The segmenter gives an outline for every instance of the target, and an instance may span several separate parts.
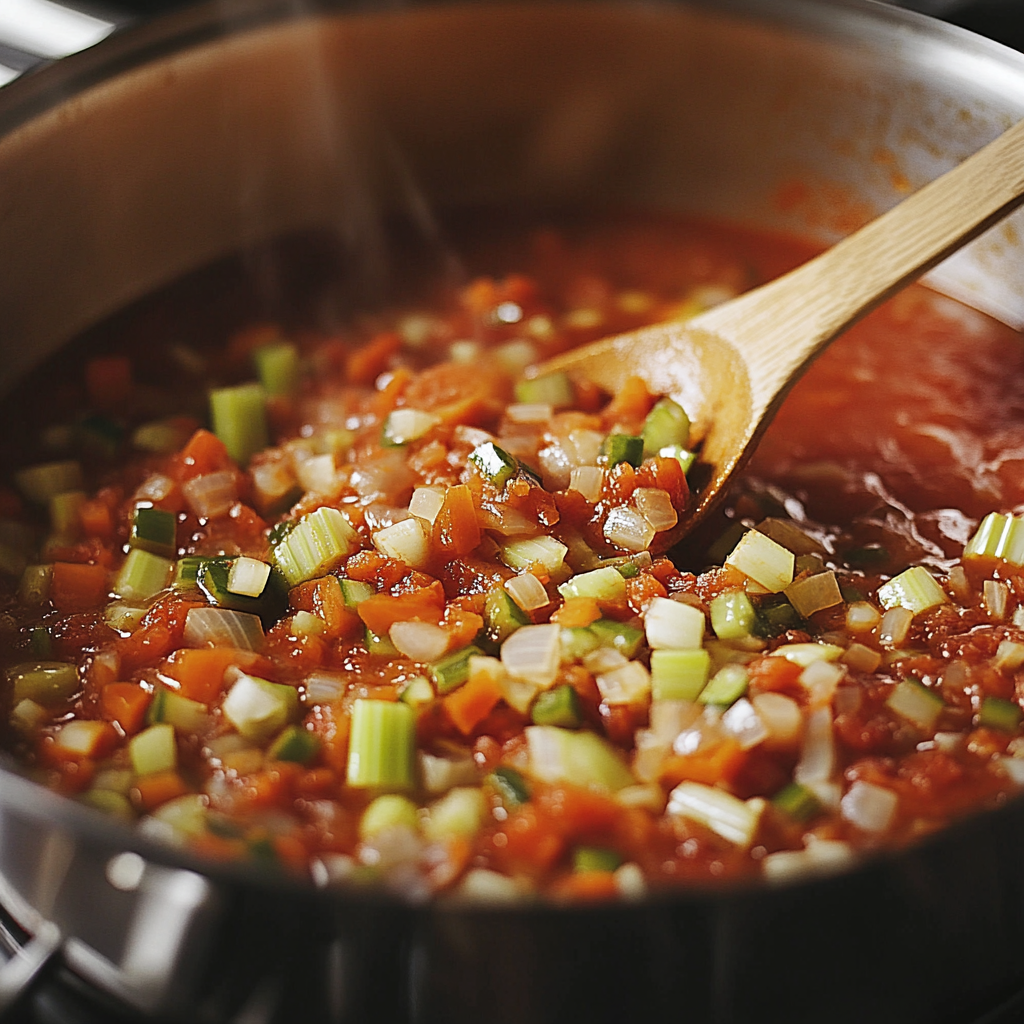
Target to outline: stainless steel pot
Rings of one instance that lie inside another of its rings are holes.
[[[369,260],[386,210],[410,213],[479,201],[613,202],[702,213],[831,240],[975,150],[1024,114],[1024,57],[954,28],[867,1],[744,0],[734,3],[555,3],[432,5],[397,11],[256,0],[220,0],[136,29],[16,83],[0,93],[0,382],[3,388],[69,337],[135,298],[219,256],[293,229],[327,226]],[[14,999],[31,973],[60,964],[154,1015],[187,1021],[518,1022],[669,1020],[722,1024],[773,1020],[929,1024],[969,1011],[1024,981],[1024,803],[971,819],[910,850],[872,860],[847,873],[778,887],[699,891],[627,905],[595,908],[408,906],[384,898],[318,891],[238,867],[199,863],[35,786],[10,766],[0,773],[0,901],[32,938],[23,955],[0,970],[0,1001]],[[940,286],[1014,323],[1024,323],[1023,234],[1020,218],[995,229],[934,275]]]

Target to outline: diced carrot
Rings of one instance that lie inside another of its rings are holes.
[[[353,635],[359,626],[358,614],[346,607],[343,593],[338,579],[332,575],[316,580],[311,611],[325,622],[325,636],[331,640]]]
[[[456,422],[453,417],[463,413],[471,417],[478,408],[490,408],[492,403],[504,399],[507,387],[506,381],[485,365],[478,363],[470,365],[447,362],[437,364],[422,371],[410,384],[405,393],[405,400],[411,407],[434,412],[447,422]],[[457,422],[469,423],[469,418]]]
[[[189,788],[177,771],[167,771],[140,777],[134,781],[131,791],[131,797],[134,804],[142,810],[149,811],[167,802],[190,792]]]
[[[354,384],[369,385],[387,368],[392,356],[402,347],[402,338],[395,332],[384,332],[377,335],[369,342],[349,354],[346,360],[346,368],[345,372],[348,383]]]
[[[182,482],[198,476],[232,467],[234,464],[223,442],[208,430],[200,429],[195,432],[185,446],[173,461],[171,476]]]
[[[521,873],[536,877],[551,869],[563,853],[566,844],[562,837],[551,829],[550,822],[540,819],[534,806],[527,804],[510,813],[501,830],[504,840],[503,845],[494,847],[492,855],[498,867],[513,873]]]
[[[208,831],[188,837],[189,847],[201,856],[220,861],[236,861],[242,858],[245,852],[245,843],[240,839],[220,836]]]
[[[114,527],[113,518],[110,507],[99,498],[84,500],[79,509],[79,519],[82,531],[88,536],[97,537],[108,541],[113,535]]]
[[[206,607],[205,602],[190,601],[174,598],[160,602],[152,607],[143,620],[142,624],[129,636],[117,641],[117,651],[121,658],[122,673],[128,674],[146,665],[153,665],[160,659],[181,646],[187,612],[191,607]]]
[[[103,717],[108,721],[117,723],[128,734],[133,734],[141,728],[152,696],[136,683],[124,682],[113,682],[104,686],[101,692],[100,706]]]
[[[660,778],[663,783],[674,786],[685,780],[714,785],[720,781],[731,782],[742,769],[748,756],[734,739],[725,739],[704,750],[691,754],[670,756],[662,766]]]
[[[290,795],[292,784],[304,770],[300,764],[283,762],[273,762],[273,767],[266,768],[247,776],[243,799],[247,810],[266,810],[280,806]]]
[[[784,693],[793,696],[802,696],[805,691],[799,680],[803,667],[781,656],[770,656],[757,659],[747,666],[750,677],[750,688],[754,693],[767,691]]]
[[[475,727],[487,716],[502,697],[502,690],[496,681],[488,674],[482,674],[472,678],[444,698],[444,705],[449,716],[463,735],[470,735]]]
[[[90,400],[96,407],[109,410],[118,408],[128,399],[132,390],[132,372],[130,360],[125,357],[109,356],[92,358],[85,366],[85,383]]]
[[[438,512],[433,524],[432,538],[435,546],[439,548],[447,558],[469,554],[480,544],[481,533],[471,492],[468,486],[463,483],[447,488],[441,508]]]
[[[610,424],[620,421],[640,424],[647,415],[655,401],[643,380],[638,377],[628,377],[605,410],[606,421]]]
[[[595,870],[575,872],[558,879],[551,887],[552,897],[576,901],[600,901],[616,899],[620,894],[613,872]]]
[[[305,720],[307,725],[312,727],[311,731],[321,741],[321,759],[343,779],[347,766],[351,718],[340,706],[325,704],[317,707]]]
[[[345,575],[354,580],[371,583],[382,589],[389,589],[400,581],[409,572],[404,562],[368,550],[358,552],[348,559],[345,566]]]
[[[94,609],[105,601],[109,593],[108,572],[103,565],[65,562],[55,562],[52,568],[50,591],[50,598],[55,607],[62,612],[80,612]]]
[[[642,573],[626,581],[626,591],[627,601],[631,609],[637,614],[641,614],[655,597],[666,597],[668,592],[665,586],[655,577],[646,573]]]
[[[540,812],[552,822],[552,828],[573,842],[589,838],[596,839],[607,834],[613,827],[621,812],[621,807],[611,796],[583,787],[566,784],[540,790],[535,797]]]
[[[251,654],[231,648],[215,648],[188,648],[175,651],[161,666],[161,673],[177,681],[182,695],[205,704],[214,703],[222,693],[225,673],[229,666],[251,661]]]
[[[383,420],[393,409],[412,378],[412,373],[407,367],[398,367],[392,374],[384,387],[374,395],[372,404],[374,412]]]
[[[386,635],[395,622],[414,620],[436,623],[440,622],[444,610],[445,598],[443,587],[439,581],[435,581],[431,586],[399,595],[375,594],[360,603],[357,608],[359,616],[369,629],[379,636]]]
[[[77,719],[62,725],[55,738],[53,750],[56,756],[64,758],[102,758],[110,755],[118,744],[120,738],[117,732],[108,722],[90,719]]]
[[[564,628],[583,628],[600,619],[601,615],[601,609],[596,599],[585,597],[574,597],[566,599],[564,603],[551,617],[551,621],[556,622]]]
[[[449,604],[446,608],[441,624],[449,634],[449,650],[456,650],[471,644],[483,628],[484,624],[483,616],[464,607],[454,604]]]

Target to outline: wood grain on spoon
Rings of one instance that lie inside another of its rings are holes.
[[[643,378],[653,393],[672,395],[686,410],[693,424],[691,439],[702,445],[700,457],[710,478],[696,494],[694,509],[680,534],[695,525],[721,496],[728,480],[751,453],[789,388],[829,343],[868,312],[999,220],[1024,200],[1024,120],[953,169],[808,263],[780,278],[684,322],[668,322],[587,345],[544,363],[539,372],[563,371],[589,379],[613,393],[629,375]]]

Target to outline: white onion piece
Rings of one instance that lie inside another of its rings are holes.
[[[275,458],[265,458],[251,463],[250,472],[257,501],[263,504],[271,504],[281,499],[295,488],[297,481],[291,465],[285,458],[279,456]]]
[[[516,509],[497,503],[485,502],[481,505],[478,515],[479,524],[485,529],[492,530],[505,536],[529,536],[537,533],[537,522]]]
[[[443,757],[421,752],[419,756],[420,777],[424,788],[428,793],[439,795],[457,787],[474,785],[478,780],[476,766],[471,754],[458,757]]]
[[[888,645],[897,646],[905,640],[914,616],[913,611],[902,606],[897,606],[887,610],[881,619],[878,629],[881,642]]]
[[[885,831],[892,822],[898,803],[898,795],[893,791],[873,784],[857,780],[843,797],[840,804],[842,817],[864,831],[877,833]]]
[[[634,491],[633,500],[638,510],[656,532],[661,532],[671,529],[678,524],[678,514],[672,503],[671,498],[667,491],[659,488],[638,488]]]
[[[859,601],[850,604],[847,609],[846,618],[846,628],[852,632],[865,632],[874,628],[881,621],[881,614],[875,606],[866,601]]]
[[[304,682],[305,700],[307,704],[327,704],[340,700],[346,691],[347,686],[345,677],[339,674],[322,671],[316,671],[307,676]]]
[[[441,627],[433,623],[410,620],[395,622],[390,628],[389,637],[398,651],[415,661],[424,662],[433,662],[442,657],[448,648],[449,634]]]
[[[391,505],[380,502],[373,502],[364,508],[364,517],[367,527],[372,533],[408,519],[410,513],[404,508]]]
[[[560,663],[560,627],[554,623],[523,626],[511,634],[503,643],[501,649],[501,662],[511,676],[531,682],[543,687],[551,687],[557,676]]]
[[[537,457],[542,474],[545,488],[550,491],[563,490],[569,485],[571,468],[569,457],[561,445],[556,442],[548,445],[539,451]]]
[[[507,406],[506,415],[511,422],[523,424],[548,423],[553,413],[553,409],[550,404],[538,403],[518,403]]]
[[[654,527],[637,510],[626,507],[618,507],[611,510],[606,519],[603,530],[605,538],[617,546],[626,550],[637,552],[647,549],[654,539],[656,534]]]
[[[550,602],[550,598],[542,583],[531,573],[525,573],[508,580],[505,584],[505,589],[519,608],[527,613],[545,606]]]
[[[422,520],[412,517],[377,531],[372,537],[373,545],[385,556],[403,561],[412,568],[419,569],[425,568],[429,558],[430,544],[429,536]]]
[[[573,467],[594,466],[599,456],[605,439],[603,434],[597,431],[586,429],[572,430],[568,436],[562,440],[562,445],[569,457]]]
[[[655,700],[651,702],[649,717],[650,730],[659,742],[671,745],[679,734],[685,729],[693,725],[702,715],[702,707],[695,702],[680,700]]]
[[[822,707],[811,711],[807,718],[801,757],[794,771],[794,777],[797,782],[805,784],[829,780],[835,772],[836,759],[831,708]]]
[[[600,647],[585,654],[582,660],[585,668],[590,672],[595,675],[614,671],[628,664],[629,660],[619,651],[611,647]]]
[[[727,840],[742,848],[750,845],[765,806],[765,801],[757,797],[744,801],[718,788],[694,782],[686,781],[676,787],[670,794],[667,813],[688,818],[703,824]]]
[[[651,687],[650,675],[647,669],[639,662],[632,661],[611,671],[597,675],[595,680],[604,702],[610,705],[625,705],[641,703],[649,696]]]
[[[805,668],[798,679],[807,692],[809,702],[812,707],[824,706],[830,703],[838,685],[846,675],[843,666],[833,662],[822,660],[811,663]]]
[[[295,460],[295,468],[298,481],[304,491],[322,494],[331,494],[337,486],[337,471],[333,454],[328,453],[308,458]]]
[[[413,491],[408,508],[409,514],[418,518],[433,523],[441,509],[444,501],[444,487],[430,485],[418,487]]]
[[[735,739],[743,750],[748,750],[762,743],[769,735],[769,731],[752,703],[744,697],[734,703],[725,713],[722,718],[722,726],[724,731]]]
[[[571,470],[569,481],[569,488],[577,491],[589,501],[595,503],[600,500],[604,482],[604,472],[601,468],[594,466],[580,466]]]
[[[134,502],[147,501],[157,503],[168,497],[176,487],[174,479],[162,474],[151,474],[136,491],[133,497]]]
[[[184,641],[188,647],[204,647],[210,645],[217,647],[232,647],[243,650],[257,650],[263,645],[264,633],[260,619],[257,615],[216,607],[190,608],[186,617],[184,632]]]
[[[398,498],[415,483],[415,475],[408,465],[404,452],[398,449],[385,449],[371,459],[367,458],[362,459],[351,473],[350,482],[363,500],[378,500],[398,504]]]
[[[997,621],[1005,621],[1009,593],[1009,589],[1005,583],[993,580],[986,580],[983,584],[983,605],[993,619]]]
[[[767,692],[752,696],[751,701],[766,729],[768,734],[765,741],[768,745],[779,747],[793,747],[799,742],[803,727],[803,715],[800,707],[795,700],[781,693]]]
[[[223,514],[229,511],[237,498],[237,475],[230,469],[198,476],[182,484],[181,490],[191,510],[200,518],[207,518]]]

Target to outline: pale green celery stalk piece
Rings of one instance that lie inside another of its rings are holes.
[[[231,458],[243,467],[255,453],[267,447],[269,443],[269,433],[266,414],[266,393],[261,385],[254,382],[240,385],[212,390],[210,394],[210,406],[213,431],[224,444]]]
[[[357,699],[352,706],[347,777],[348,785],[359,788],[376,788],[388,790],[408,790],[414,788],[415,738],[416,713],[406,703],[363,699]]]

